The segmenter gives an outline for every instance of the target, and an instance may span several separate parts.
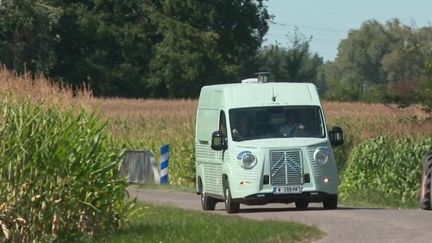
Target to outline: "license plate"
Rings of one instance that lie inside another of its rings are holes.
[[[302,193],[303,186],[301,185],[291,185],[289,186],[279,186],[273,187],[273,193],[276,194],[296,193]]]

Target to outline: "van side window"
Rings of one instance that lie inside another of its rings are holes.
[[[219,126],[219,130],[223,133],[226,138],[227,134],[226,120],[224,111],[221,111],[220,114]]]

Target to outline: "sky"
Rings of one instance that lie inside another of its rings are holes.
[[[362,23],[367,20],[374,19],[382,23],[394,18],[398,18],[404,24],[417,27],[432,26],[432,0],[295,0],[269,0],[265,3],[268,7],[269,13],[274,16],[272,23],[266,37],[265,45],[278,43],[283,46],[288,47],[289,45],[288,33],[292,33],[295,27],[306,36],[312,36],[312,40],[309,47],[314,54],[316,52],[326,60],[333,61],[337,54],[337,48],[341,40],[346,38],[350,30],[355,29],[359,29]]]

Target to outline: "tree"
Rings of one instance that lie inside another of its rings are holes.
[[[424,67],[424,71],[425,77],[422,82],[420,86],[420,89],[414,94],[416,98],[415,101],[422,105],[423,110],[429,113],[429,118],[432,118],[432,47],[427,54],[425,60]]]
[[[327,89],[326,96],[331,99],[346,100],[363,100],[375,102],[390,102],[411,103],[414,97],[410,94],[418,89],[420,80],[422,81],[425,47],[429,46],[432,33],[424,28],[418,29],[400,24],[399,20],[395,19],[388,22],[384,25],[374,20],[364,22],[359,30],[352,30],[346,39],[342,40],[339,46],[339,51],[335,61],[324,65],[319,72],[320,81]]]
[[[97,96],[156,97],[196,97],[201,86],[205,84],[232,82],[255,68],[254,58],[268,29],[269,14],[263,4],[264,0],[205,1],[193,0],[186,1],[178,0],[130,0],[126,1],[102,0],[2,0],[0,6],[0,60],[9,67],[22,72],[25,65],[29,71],[41,72],[59,81],[75,86],[84,83],[89,83]]]
[[[354,81],[352,82],[348,81],[349,79],[354,80],[357,78],[353,76],[345,76],[343,80],[341,78],[343,75],[344,69],[338,65],[334,62],[328,62],[320,67],[318,71],[318,78],[317,85],[321,94],[326,98],[332,100],[349,101],[358,99],[360,92],[358,83]]]
[[[417,35],[415,29],[411,27],[402,25],[398,20],[394,20],[387,23],[387,30],[392,39],[391,49],[382,59],[382,66],[383,70],[386,74],[386,80],[389,82],[403,82],[412,79],[416,79],[421,76],[423,63],[423,55],[420,47],[421,45],[420,40]]]
[[[160,91],[166,93],[171,97],[196,97],[202,85],[237,81],[239,77],[249,74],[250,70],[255,71],[254,58],[268,28],[267,22],[270,18],[262,0],[256,1],[246,0],[224,1],[205,1],[193,0],[189,1],[175,0],[162,1],[161,6],[156,6],[154,17],[157,21],[159,30],[163,40],[156,45],[155,56],[151,64],[151,83],[154,88],[155,95],[161,95]]]
[[[155,57],[152,59],[150,68],[151,74],[150,84],[153,88],[153,95],[157,96],[180,97],[193,97],[198,94],[201,87],[207,83],[217,82],[218,74],[221,70],[222,61],[216,47],[217,35],[211,32],[203,32],[187,24],[181,23],[166,16],[162,16],[166,18],[161,24],[160,28],[164,35],[163,41],[157,44]]]
[[[3,0],[0,5],[0,61],[9,68],[21,73],[25,71],[29,71],[46,73],[50,70],[57,60],[53,48],[53,44],[57,41],[57,37],[53,35],[52,30],[57,23],[62,10],[45,4],[44,1],[24,0]]]
[[[286,76],[284,68],[283,69],[286,53],[286,48],[282,47],[278,44],[266,46],[261,49],[257,57],[259,63],[258,65],[260,69],[256,71],[265,71],[270,73],[270,80],[286,80]]]
[[[391,94],[391,101],[399,103],[402,106],[407,106],[414,102],[421,104],[428,101],[427,94],[428,87],[427,83],[430,77],[428,77],[428,63],[430,63],[430,45],[432,38],[432,27],[424,27],[419,29],[411,27],[398,25],[397,28],[391,28],[393,35],[398,37],[397,42],[392,51],[383,58],[383,67],[388,74],[387,77]]]
[[[153,54],[153,40],[156,36],[156,29],[149,17],[146,4],[139,0],[123,1],[108,0],[104,1],[67,1],[51,0],[53,4],[64,10],[58,24],[54,30],[59,37],[59,41],[54,46],[58,59],[51,71],[50,75],[74,85],[78,85],[84,82],[90,84],[96,95],[132,97],[142,97],[149,96],[151,92],[147,87],[147,81],[149,69],[149,64]]]
[[[279,81],[302,82],[309,82],[316,83],[318,69],[323,63],[322,57],[318,56],[316,53],[312,54],[309,49],[309,43],[312,39],[312,37],[307,37],[300,33],[298,29],[296,29],[288,35],[290,40],[289,47],[282,47],[277,44],[268,46],[263,48],[258,55],[262,69],[271,73],[271,79]]]
[[[287,35],[290,41],[291,47],[287,51],[285,59],[284,67],[283,67],[286,71],[286,73],[288,80],[297,80],[301,82],[305,77],[301,77],[306,74],[302,73],[302,68],[306,65],[304,65],[306,61],[309,57],[309,43],[313,37],[308,38],[301,33],[297,28],[291,33]]]
[[[354,94],[353,98],[359,98],[363,95],[367,95],[366,89],[369,87],[386,83],[385,74],[382,68],[381,59],[390,51],[391,38],[386,31],[384,26],[375,20],[363,22],[360,30],[355,30],[350,32],[348,38],[342,41],[339,46],[339,52],[335,61],[336,65],[340,65],[344,71],[341,74],[340,81],[348,87],[353,87]]]

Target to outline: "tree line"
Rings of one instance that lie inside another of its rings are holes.
[[[428,97],[432,97],[431,86],[432,26],[418,28],[414,26],[403,25],[399,20],[395,19],[382,24],[374,20],[365,21],[359,29],[350,31],[347,37],[339,44],[337,56],[333,62],[329,62],[320,67],[318,72],[317,83],[328,99],[345,100],[361,100],[375,102],[398,102],[403,105],[415,102],[422,102]]]
[[[203,1],[195,0],[85,0],[1,0],[0,5],[0,62],[19,73],[27,71],[41,73],[62,83],[77,86],[85,83],[90,85],[96,95],[101,96],[186,98],[198,96],[200,88],[204,85],[236,82],[258,71],[270,71],[272,80],[281,81],[311,82],[317,85],[322,96],[327,99],[348,101],[397,102],[407,104],[431,98],[432,62],[432,26],[419,28],[405,25],[396,19],[383,23],[373,20],[365,21],[360,28],[351,30],[346,38],[340,42],[335,60],[324,62],[322,57],[310,50],[311,37],[303,34],[297,29],[287,32],[290,43],[263,45],[272,17],[268,12],[264,0]]]
[[[428,112],[432,112],[432,25],[420,28],[403,24],[396,18],[383,24],[375,20],[369,20],[364,22],[359,29],[350,30],[348,36],[339,43],[337,56],[334,61],[323,62],[322,58],[309,50],[309,44],[314,38],[305,36],[297,30],[289,34],[290,46],[284,48],[279,45],[272,45],[262,48],[259,52],[258,58],[260,65],[272,73],[274,80],[293,80],[301,82],[312,82],[316,84],[322,96],[327,100],[376,102],[389,103],[397,103],[401,106],[407,106],[413,103],[420,103]]]
[[[205,1],[195,0],[121,0],[1,0],[0,5],[0,61],[9,68],[21,73],[27,71],[44,74],[61,82],[75,86],[84,83],[90,84],[96,95],[134,97],[192,97],[197,96],[202,85],[207,84],[231,82],[255,70],[255,57],[267,32],[270,16],[262,0]]]

